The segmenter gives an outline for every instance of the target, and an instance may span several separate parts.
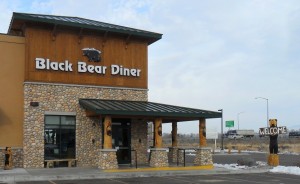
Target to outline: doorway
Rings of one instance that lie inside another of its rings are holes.
[[[131,132],[131,123],[130,119],[112,119],[112,144],[113,148],[117,149],[117,158],[118,164],[130,164],[131,162]]]

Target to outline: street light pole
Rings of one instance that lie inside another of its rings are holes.
[[[239,112],[237,115],[238,125],[238,131],[239,129],[239,115],[242,113],[244,113],[244,110],[243,112]]]
[[[269,113],[268,102],[268,98],[260,97],[255,97],[255,99],[262,99],[266,100],[267,104],[267,128],[269,125]]]
[[[221,115],[221,151],[222,151],[225,149],[223,148],[224,142],[223,127],[223,109],[219,109],[218,112],[219,110],[222,114]]]

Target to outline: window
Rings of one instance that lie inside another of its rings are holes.
[[[45,118],[45,127],[44,138],[45,144],[44,148],[45,152],[45,160],[57,159],[70,158],[75,158],[75,131],[76,127],[75,120],[75,116],[62,116],[50,115],[46,115]]]

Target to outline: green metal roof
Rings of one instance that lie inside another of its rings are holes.
[[[15,20],[21,20],[25,22],[36,22],[47,23],[57,25],[61,25],[81,28],[102,31],[107,32],[111,32],[115,33],[124,34],[132,36],[138,36],[144,38],[149,39],[149,44],[150,44],[162,38],[162,34],[147,31],[143,30],[126,27],[107,23],[87,19],[78,17],[62,16],[50,15],[38,14],[34,14],[20,13],[14,12],[12,18],[8,32],[11,30]]]
[[[197,120],[201,118],[221,118],[222,114],[220,112],[210,111],[184,107],[169,105],[158,103],[142,101],[130,101],[112,100],[90,99],[80,99],[79,104],[84,108],[93,112],[98,115],[115,115],[132,116],[155,117],[162,117],[164,122],[168,122],[168,120],[173,121],[182,121]]]

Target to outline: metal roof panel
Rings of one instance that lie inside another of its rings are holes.
[[[162,38],[162,34],[143,30],[128,27],[101,22],[93,20],[77,17],[64,16],[50,15],[36,14],[20,13],[14,12],[13,15],[8,32],[10,32],[11,28],[13,24],[14,20],[18,20],[36,22],[40,22],[53,24],[58,25],[62,25],[74,27],[85,28],[95,30],[105,31],[134,36],[138,36],[147,39],[151,39],[147,42],[150,44]]]
[[[190,120],[190,119],[211,118],[221,118],[222,114],[220,112],[197,109],[170,105],[158,103],[141,101],[131,101],[113,100],[91,99],[80,99],[79,102],[82,107],[88,110],[90,110],[97,114],[102,115],[121,115],[134,116],[134,115],[138,116],[161,117],[166,117],[170,118],[170,117]]]

